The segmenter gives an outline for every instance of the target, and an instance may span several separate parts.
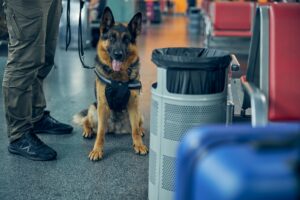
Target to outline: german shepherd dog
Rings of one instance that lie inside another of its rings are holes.
[[[138,52],[136,42],[137,36],[141,33],[142,17],[141,13],[135,14],[128,24],[119,23],[115,23],[112,12],[107,6],[103,13],[100,25],[100,37],[97,46],[97,51],[95,72],[97,76],[95,86],[95,90],[97,102],[89,106],[87,110],[82,111],[73,117],[73,121],[83,127],[83,137],[88,138],[92,137],[97,130],[96,138],[93,149],[89,154],[89,159],[94,161],[102,159],[103,155],[104,138],[106,132],[123,133],[132,133],[133,146],[134,150],[137,154],[145,155],[148,151],[147,147],[143,144],[142,138],[144,131],[143,126],[143,120],[139,108],[140,81]],[[129,87],[131,83],[132,88]]]

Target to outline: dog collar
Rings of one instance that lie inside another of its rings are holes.
[[[142,85],[140,81],[138,80],[131,80],[127,82],[128,84],[128,88],[131,89],[141,89]],[[102,74],[97,71],[97,69],[94,70],[94,71],[96,75],[101,82],[105,84],[111,85],[112,83],[113,82],[102,75]]]

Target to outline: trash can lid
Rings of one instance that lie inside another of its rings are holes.
[[[180,47],[176,48],[164,48],[156,49],[152,51],[152,60],[158,67],[167,69],[174,68],[172,69],[191,70],[216,70],[223,69],[228,67],[231,61],[231,57],[229,53],[225,51],[213,49],[201,48],[191,48]]]
[[[201,11],[201,9],[197,7],[191,7],[189,10],[190,13],[200,13]]]

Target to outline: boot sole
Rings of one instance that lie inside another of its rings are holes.
[[[33,130],[33,133],[38,134],[45,134],[60,135],[68,134],[72,133],[73,129],[72,127],[72,129],[64,130]]]

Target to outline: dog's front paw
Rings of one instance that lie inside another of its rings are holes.
[[[148,149],[145,145],[141,144],[143,145],[134,145],[134,149],[136,153],[142,155],[146,155],[148,153]]]
[[[102,159],[103,155],[103,151],[101,150],[92,150],[89,155],[89,159],[92,161],[96,161]]]

